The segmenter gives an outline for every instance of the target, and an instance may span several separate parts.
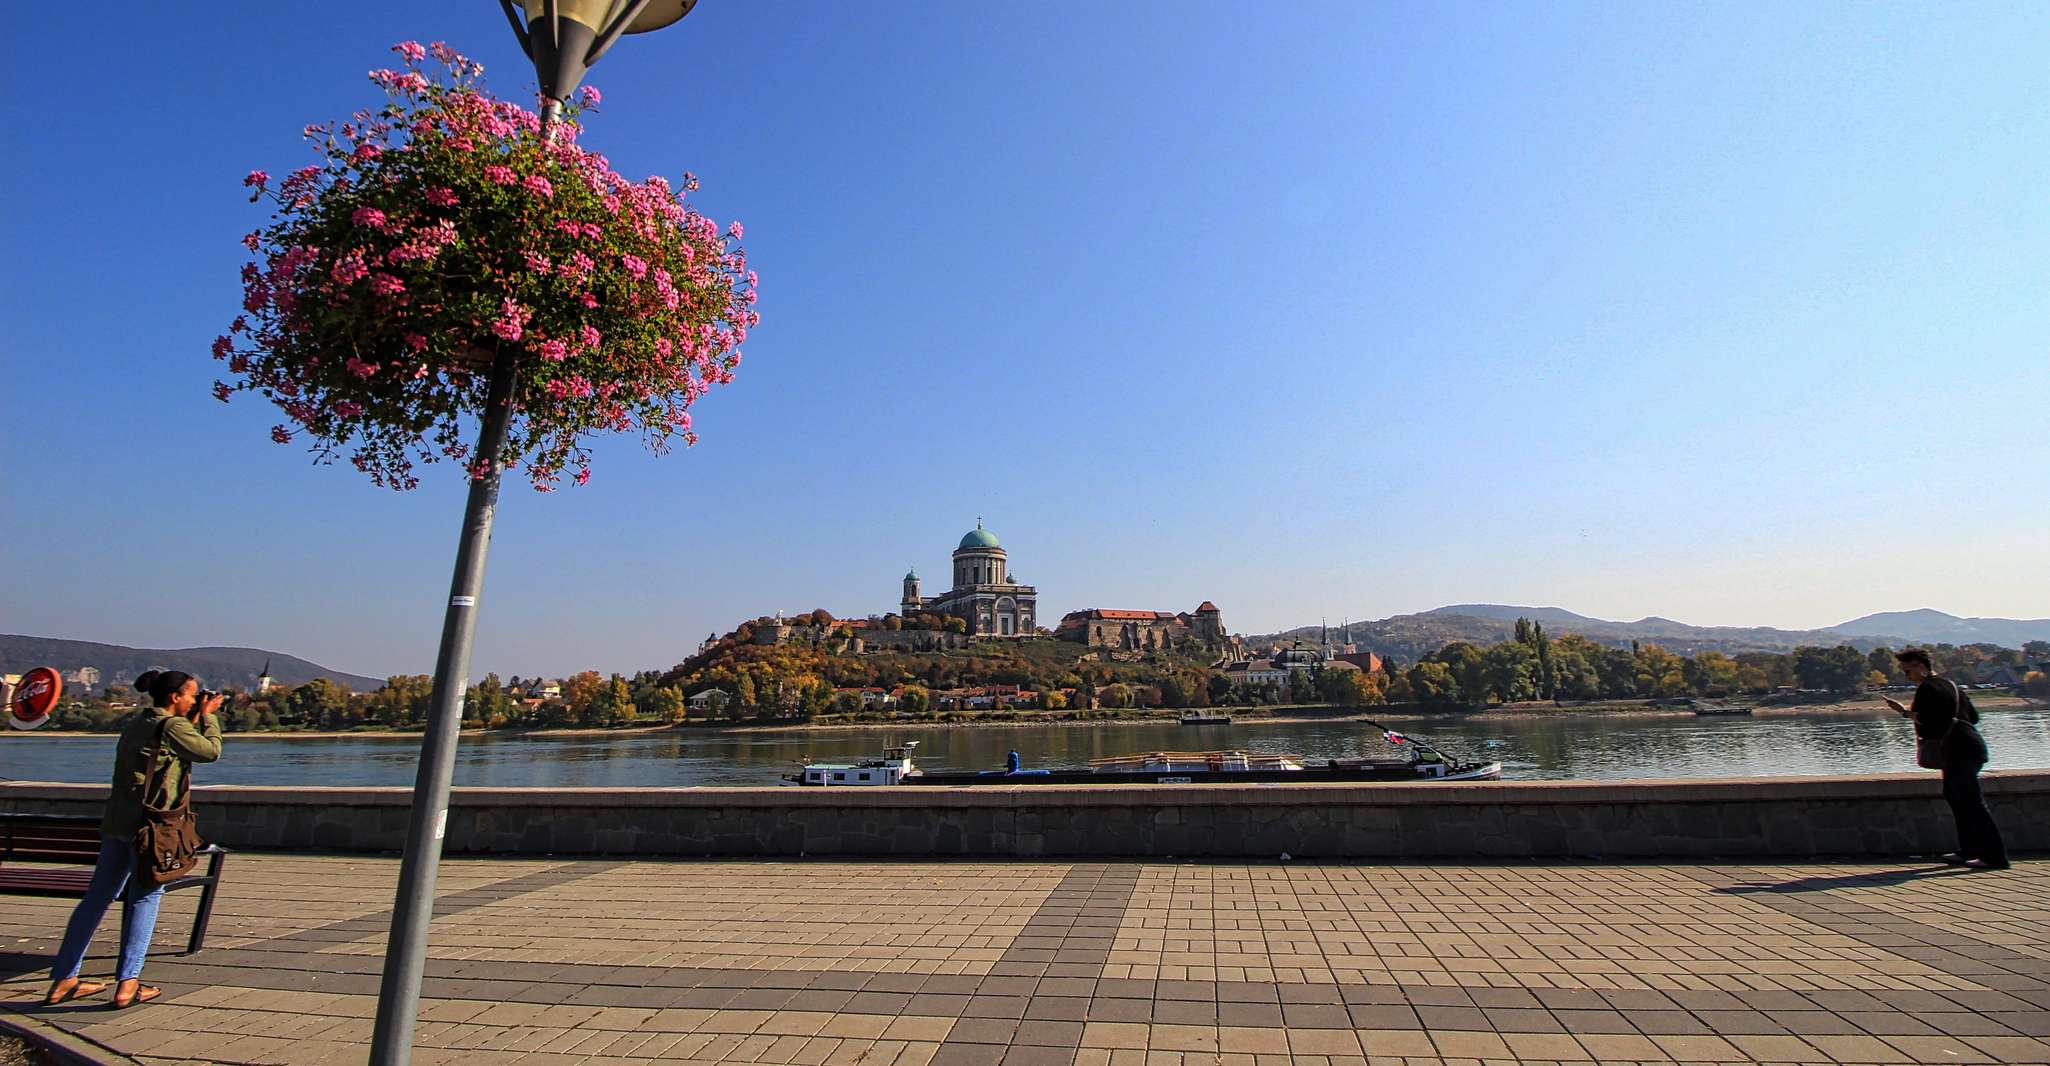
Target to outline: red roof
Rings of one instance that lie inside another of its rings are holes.
[[[1195,613],[1220,613],[1219,610],[1213,602],[1206,600],[1199,605]]]
[[[1087,617],[1110,619],[1149,620],[1164,620],[1174,617],[1164,612],[1120,610],[1094,609],[1084,613]]]

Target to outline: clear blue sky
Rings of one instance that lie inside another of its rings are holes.
[[[2050,77],[2043,6],[1116,3],[1105,5],[705,3],[677,28],[624,41],[590,78],[606,95],[586,137],[630,174],[698,172],[707,214],[744,221],[764,300],[738,381],[697,408],[702,445],[658,460],[627,439],[603,444],[591,486],[544,496],[508,487],[491,559],[476,666],[511,674],[668,666],[710,631],[777,608],[854,615],[891,608],[908,566],[943,585],[949,550],[980,513],[1052,618],[1083,606],[1181,610],[1212,598],[1243,632],[1482,600],[1718,624],[1827,625],[1875,610],[1931,606],[1961,614],[2048,615],[2050,287]],[[171,5],[21,7],[4,44],[15,99],[6,125],[0,417],[0,630],[145,645],[257,644],[366,674],[430,668],[464,489],[446,468],[418,492],[395,495],[265,438],[274,416],[254,400],[214,403],[207,344],[237,310],[238,237],[259,218],[237,182],[251,167],[284,172],[305,158],[297,130],[375,99],[364,76],[398,39],[444,39],[484,61],[499,92],[523,94],[531,78],[494,4],[226,4],[197,19]]]

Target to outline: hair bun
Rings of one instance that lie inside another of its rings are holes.
[[[133,688],[139,692],[148,690],[159,676],[159,671],[149,670],[138,676],[133,683]]]

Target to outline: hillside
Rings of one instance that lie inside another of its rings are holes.
[[[1793,631],[1766,627],[1702,627],[1654,616],[1631,622],[1598,619],[1557,608],[1486,604],[1463,604],[1351,625],[1352,640],[1364,648],[1407,663],[1456,640],[1488,645],[1512,638],[1515,618],[1526,617],[1542,623],[1553,637],[1574,634],[1611,646],[1627,646],[1632,640],[1658,644],[1671,652],[1690,656],[1707,650],[1733,654],[1744,652],[1785,652],[1802,645],[1832,646],[1847,643],[1866,651],[1881,644],[1898,647],[1911,641],[1885,633],[1853,634],[1824,630]],[[1251,638],[1256,642],[1318,639],[1319,627],[1308,626]],[[1331,627],[1333,642],[1342,640],[1342,627]]]
[[[1964,618],[1925,608],[1911,611],[1875,613],[1832,627],[1829,631],[1850,636],[1892,635],[1915,643],[1947,643],[1951,644],[1988,643],[2015,648],[2032,641],[2050,641],[2050,619]]]
[[[142,649],[93,642],[0,633],[0,672],[19,673],[37,666],[50,666],[66,673],[88,665],[100,670],[102,683],[126,683],[147,669],[174,669],[191,673],[210,686],[252,688],[267,660],[276,683],[293,687],[321,676],[346,684],[354,691],[369,691],[381,687],[383,680],[336,671],[291,655],[253,648],[210,647],[175,649]]]

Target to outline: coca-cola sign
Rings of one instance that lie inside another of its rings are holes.
[[[58,671],[49,667],[37,667],[24,674],[7,701],[7,720],[10,727],[23,730],[36,728],[47,722],[61,695],[62,679]]]

